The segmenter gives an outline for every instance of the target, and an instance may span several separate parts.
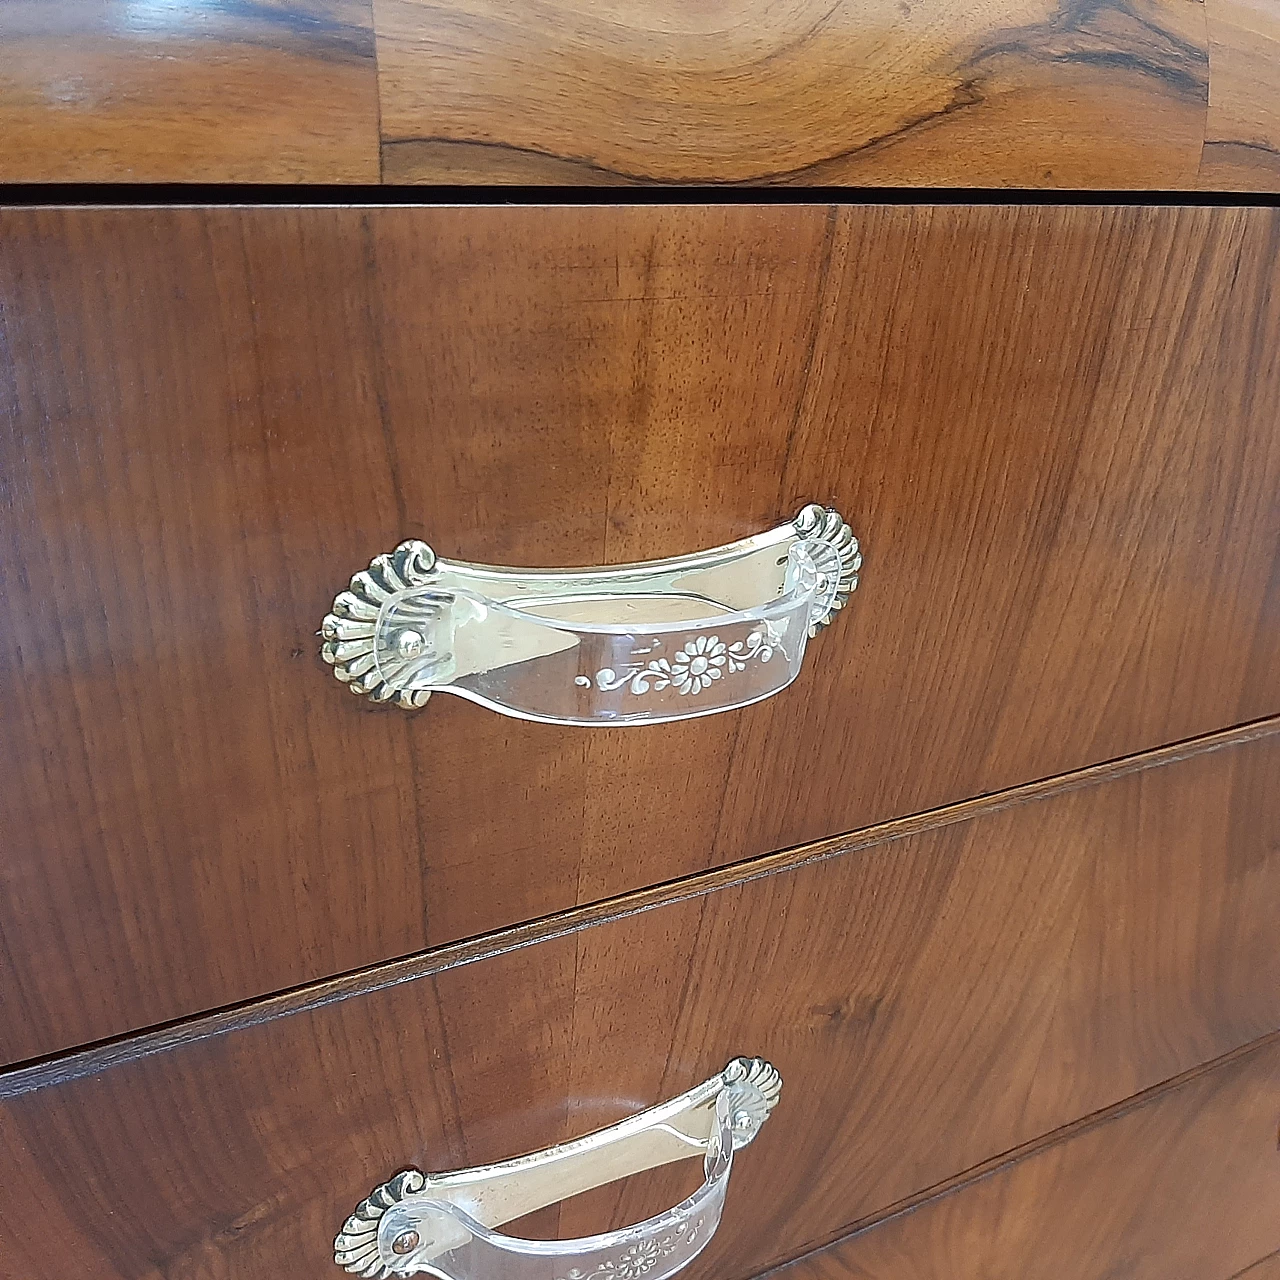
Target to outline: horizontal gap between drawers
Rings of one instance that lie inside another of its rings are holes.
[[[6,185],[0,193],[0,207],[160,207],[257,206],[261,207],[500,206],[549,207],[615,205],[972,205],[1270,207],[1280,206],[1280,193],[1253,191],[1158,190],[925,187],[768,187],[721,184],[665,185],[656,182],[642,187],[597,187],[339,184],[81,183],[18,183]]]
[[[856,1236],[968,1187],[1059,1144],[1118,1119],[1203,1076],[1280,1043],[1280,1030],[1276,1030],[1207,1062],[1198,1065],[1149,1088],[991,1158],[839,1229],[827,1241],[757,1275],[756,1280],[779,1275],[788,1267],[846,1243]],[[1266,1257],[1255,1260],[1228,1280],[1237,1280]]]
[[[399,985],[635,915],[887,843],[1089,787],[1219,750],[1252,742],[1280,732],[1280,716],[1275,716],[897,819],[666,882],[294,988],[61,1053],[13,1065],[0,1075],[0,1100],[98,1073],[117,1065]]]

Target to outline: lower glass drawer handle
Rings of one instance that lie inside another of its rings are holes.
[[[684,1267],[705,1247],[718,1226],[735,1151],[752,1141],[781,1095],[781,1079],[776,1069],[762,1059],[736,1058],[720,1074],[676,1098],[589,1135],[546,1150],[496,1164],[434,1175],[407,1169],[376,1189],[346,1221],[334,1244],[335,1263],[364,1278],[426,1274],[448,1280],[665,1280]],[[705,1183],[675,1208],[635,1225],[594,1236],[558,1241],[529,1240],[500,1234],[495,1228],[543,1207],[618,1179],[695,1155],[704,1155]]]
[[[780,527],[712,550],[652,562],[584,569],[511,569],[438,559],[426,542],[408,541],[372,561],[336,598],[322,625],[322,656],[354,693],[409,709],[423,706],[433,691],[453,693],[504,714],[535,721],[590,725],[661,722],[738,708],[781,691],[798,675],[808,640],[848,601],[862,563],[858,540],[838,512],[812,503]]]

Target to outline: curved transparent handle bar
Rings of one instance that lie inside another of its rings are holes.
[[[778,529],[704,552],[652,562],[587,569],[519,570],[439,560],[424,542],[410,541],[372,562],[337,598],[322,627],[322,655],[354,692],[409,708],[420,707],[434,691],[453,693],[505,714],[537,721],[579,724],[653,723],[733,709],[777,693],[797,677],[809,638],[830,621],[856,587],[861,558],[857,540],[838,512],[812,504]]]
[[[717,1076],[676,1099],[573,1142],[496,1165],[430,1176],[408,1169],[380,1187],[349,1216],[335,1242],[335,1261],[349,1272],[370,1278],[424,1274],[447,1280],[623,1280],[664,1280],[684,1267],[705,1247],[719,1224],[735,1151],[751,1142],[781,1095],[781,1077],[762,1059],[737,1058]],[[493,1228],[557,1201],[628,1175],[702,1153],[705,1179],[701,1187],[675,1208],[635,1225],[594,1236],[560,1241],[538,1241],[503,1235]]]

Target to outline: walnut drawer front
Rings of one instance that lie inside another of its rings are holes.
[[[1270,1034],[1280,1023],[1280,957],[1274,945],[1274,904],[1280,891],[1280,734],[1208,741],[1158,767],[1117,766],[1024,793],[1020,801],[958,806],[870,844],[837,842],[771,858],[748,873],[713,872],[677,890],[580,911],[479,943],[0,1076],[0,1258],[26,1280],[85,1274],[99,1280],[161,1273],[173,1280],[333,1274],[332,1236],[356,1201],[399,1168],[445,1169],[488,1162],[575,1136],[692,1086],[740,1051],[768,1056],[787,1082],[773,1117],[735,1168],[723,1225],[689,1276],[743,1278],[830,1241],[905,1198]],[[539,1229],[565,1237],[641,1218],[682,1198],[688,1171],[677,1167],[544,1216]],[[1217,1135],[1224,1150],[1253,1148],[1229,1109]],[[1263,1107],[1268,1150],[1274,1141],[1274,1115]]]
[[[776,1280],[922,1280],[960,1275],[999,1280],[1047,1280],[1068,1274],[1076,1280],[1103,1280],[1120,1275],[1136,1280],[1274,1280],[1280,1273],[1275,1207],[1280,1203],[1280,1167],[1274,1139],[1276,1095],[1280,1090],[1280,1037],[1274,1037],[1239,1057],[1161,1091],[1122,1114],[1077,1132],[837,1245],[779,1270]]]
[[[10,210],[0,215],[0,469],[5,488],[0,597],[8,659],[0,673],[0,810],[6,830],[0,917],[10,972],[0,988],[0,1061],[14,1062],[279,991],[627,891],[1275,713],[1280,697],[1276,617],[1280,412],[1280,212],[1263,208],[745,207]],[[317,656],[316,628],[346,577],[405,536],[426,537],[442,555],[507,564],[601,564],[686,552],[768,528],[812,498],[839,507],[865,544],[859,592],[788,691],[743,711],[655,728],[588,730],[518,723],[438,697],[418,716],[368,707],[342,693]]]

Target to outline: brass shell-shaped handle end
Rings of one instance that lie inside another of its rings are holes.
[[[765,1059],[740,1057],[733,1060],[722,1073],[733,1132],[734,1150],[741,1149],[752,1141],[772,1112],[781,1094],[782,1079],[777,1069]]]
[[[422,1191],[426,1181],[425,1176],[417,1169],[407,1169],[397,1174],[373,1191],[346,1220],[334,1243],[334,1261],[350,1273],[366,1277],[389,1276],[393,1272],[382,1263],[378,1243],[380,1223],[386,1211],[401,1203],[408,1196]]]
[[[822,613],[811,621],[810,632],[811,637],[831,623],[836,613],[845,606],[858,583],[858,573],[862,565],[862,557],[858,540],[851,527],[836,510],[816,504],[808,504],[799,513],[793,522],[797,533],[802,539],[826,543],[836,551],[838,566],[838,576],[831,602]]]
[[[422,540],[405,540],[392,553],[375,556],[368,569],[354,574],[348,588],[339,593],[321,625],[321,657],[334,668],[334,675],[354,693],[379,703],[391,702],[409,711],[424,706],[430,697],[430,689],[411,688],[386,679],[377,664],[375,653],[376,626],[382,605],[397,593],[430,583],[436,564],[435,552]]]

